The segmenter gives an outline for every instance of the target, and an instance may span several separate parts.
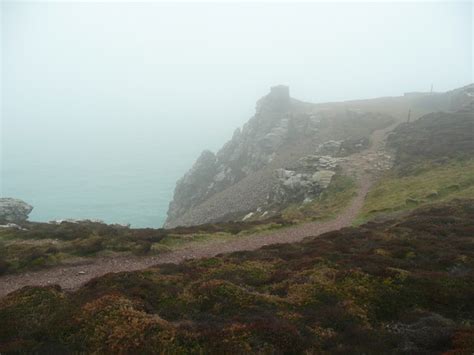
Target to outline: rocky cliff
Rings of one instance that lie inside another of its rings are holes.
[[[272,87],[270,93],[257,102],[255,115],[240,129],[236,130],[232,138],[215,154],[209,151],[204,151],[189,172],[178,181],[165,226],[187,225],[241,218],[256,210],[268,210],[271,206],[285,202],[312,198],[328,185],[337,166],[337,156],[341,157],[349,151],[358,149],[367,143],[367,137],[371,130],[388,124],[392,118],[385,114],[340,108],[330,109],[299,101],[290,97],[288,87],[284,86]]]
[[[270,92],[257,102],[255,114],[242,128],[235,131],[231,139],[216,154],[205,150],[192,167],[177,183],[173,199],[170,204],[165,227],[183,226],[230,220],[242,220],[253,216],[266,217],[273,215],[290,203],[301,203],[316,198],[331,182],[333,176],[337,173],[341,162],[369,145],[371,133],[398,121],[414,120],[424,114],[441,109],[457,109],[469,107],[472,100],[473,85],[442,94],[434,93],[410,93],[400,97],[395,97],[334,103],[311,104],[291,98],[288,87],[280,85],[271,88]]]

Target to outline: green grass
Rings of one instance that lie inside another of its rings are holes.
[[[333,178],[328,188],[322,193],[318,199],[306,204],[293,204],[283,210],[282,215],[283,219],[296,223],[301,222],[319,220],[325,220],[333,218],[345,207],[347,206],[354,196],[356,192],[356,184],[354,179],[345,175],[337,174]]]
[[[416,166],[410,175],[403,176],[399,176],[395,170],[391,171],[377,183],[368,195],[358,220],[359,223],[370,219],[378,215],[399,211],[410,210],[418,206],[434,202],[447,201],[454,198],[461,197],[469,198],[474,196],[474,159],[468,160],[452,160],[441,165],[429,162]]]
[[[184,235],[169,235],[164,238],[159,242],[153,244],[151,250],[157,252],[168,252],[178,250],[182,248],[204,243],[213,243],[225,241],[230,239],[235,238],[235,235],[229,233],[221,232],[214,233],[204,233]]]

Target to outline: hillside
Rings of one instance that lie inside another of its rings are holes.
[[[135,229],[120,225],[108,225],[103,223],[86,220],[80,221],[64,221],[60,223],[44,223],[23,221],[19,225],[3,226],[0,230],[0,296],[7,281],[1,275],[15,274],[60,267],[64,273],[64,268],[74,266],[81,266],[95,262],[99,259],[115,260],[136,259],[147,257],[161,259],[162,255],[184,247],[188,247],[205,242],[215,242],[234,239],[246,234],[252,234],[291,225],[291,222],[278,217],[274,217],[263,221],[243,222],[233,222],[167,229]]]
[[[272,243],[298,241],[305,237],[344,227],[354,222],[359,223],[375,218],[388,218],[394,213],[404,212],[421,205],[463,197],[474,198],[473,127],[474,117],[469,105],[465,105],[460,111],[449,113],[438,112],[425,115],[417,120],[376,130],[370,134],[368,142],[346,140],[334,151],[334,141],[321,147],[324,156],[312,155],[298,161],[295,170],[283,170],[293,184],[275,192],[272,215],[262,209],[246,215],[243,221],[209,224],[171,229],[132,229],[125,226],[86,221],[64,221],[58,224],[22,222],[16,227],[0,228],[0,294],[5,294],[24,285],[58,283],[65,287],[76,287],[90,279],[112,271],[141,269],[157,263],[201,256],[211,256],[223,251],[249,250]],[[323,187],[319,183],[316,190],[304,189],[304,177],[322,176],[327,173],[331,180]],[[331,158],[338,164],[332,173],[327,167]],[[326,167],[313,173],[314,167],[325,163]],[[305,197],[304,192],[314,192],[313,198]]]
[[[450,113],[442,112],[428,114],[413,122],[400,124],[389,136],[387,140],[388,149],[392,150],[395,156],[394,165],[376,184],[368,196],[362,212],[362,217],[366,219],[390,213],[412,209],[417,206],[459,197],[467,197],[474,198],[474,111],[471,107],[459,111]]]
[[[209,151],[204,151],[190,170],[177,183],[173,199],[169,207],[166,227],[197,224],[273,216],[292,204],[302,204],[319,198],[330,184],[333,177],[340,175],[339,169],[345,160],[351,160],[353,156],[370,145],[370,138],[374,131],[387,127],[397,122],[405,122],[408,117],[413,121],[427,113],[440,110],[446,111],[468,109],[472,103],[472,85],[445,93],[408,93],[403,96],[332,103],[313,104],[299,101],[290,97],[289,88],[285,86],[274,86],[269,93],[257,102],[256,113],[241,129],[237,129],[232,138],[215,154]]]
[[[56,286],[23,288],[0,300],[0,352],[33,351],[37,353],[77,352],[124,353],[243,353],[247,352],[280,353],[328,352],[333,353],[470,353],[474,350],[472,324],[474,312],[472,301],[474,294],[474,262],[472,248],[474,232],[474,200],[456,200],[451,202],[418,209],[405,217],[378,223],[369,223],[358,228],[346,228],[298,243],[273,245],[251,252],[242,252],[172,265],[163,265],[142,271],[111,274],[93,280],[75,292],[67,293]]]
[[[352,154],[352,160],[341,162],[341,167],[317,199],[301,204],[292,201],[288,206],[282,201],[281,213],[268,217],[263,213],[239,222],[230,222],[169,229],[134,229],[120,225],[111,225],[90,221],[63,221],[59,223],[36,223],[26,222],[0,229],[0,274],[7,274],[0,278],[0,296],[26,285],[45,285],[56,283],[68,288],[76,288],[92,278],[111,272],[142,269],[151,265],[192,258],[216,255],[224,251],[251,250],[269,244],[299,241],[308,236],[314,236],[350,225],[360,211],[366,195],[378,175],[388,168],[389,164],[373,163],[373,156],[389,157],[382,153],[385,145],[385,135],[391,127],[372,133],[370,146]]]
[[[346,113],[329,119],[325,132],[344,133],[345,139],[321,142],[312,135],[306,140],[285,141],[280,156],[271,154],[276,161],[282,161],[286,149],[302,148],[303,158],[288,157],[286,168],[278,168],[276,178],[292,183],[280,185],[271,195],[273,213],[261,208],[246,215],[227,215],[230,221],[167,229],[138,229],[89,221],[66,221],[59,223],[33,223],[21,219],[0,229],[0,334],[0,352],[66,353],[70,352],[127,353],[415,353],[472,353],[474,279],[472,246],[474,234],[474,114],[468,87],[445,94],[409,94],[411,107],[450,103],[454,111],[427,113],[400,124],[394,118],[383,113]],[[244,176],[237,182],[197,204],[197,210],[217,196],[231,192],[249,178]],[[271,103],[277,112],[287,105],[308,106],[292,99],[281,106],[280,98]],[[187,178],[203,177],[203,183],[210,177],[197,174],[209,171],[198,166]],[[248,176],[276,171],[270,162]],[[315,176],[318,184],[301,184]],[[316,154],[306,154],[309,146],[316,148]],[[206,153],[208,158],[212,165],[219,161]],[[357,127],[357,122],[366,124],[370,129]]]
[[[347,145],[347,150],[363,148],[365,139],[376,129],[383,128],[392,122],[393,118],[386,114],[351,110],[328,109],[315,110],[313,105],[290,98],[288,87],[278,86],[273,88],[269,94],[258,101],[255,115],[241,130],[237,129],[232,138],[217,154],[207,151],[203,152],[189,172],[177,183],[173,200],[170,205],[166,227],[189,225],[228,220],[240,220],[250,213],[260,211],[268,216],[273,215],[293,198],[301,202],[319,195],[329,183],[337,165],[337,160],[332,158],[326,150],[335,151],[345,154],[341,143],[346,140],[353,143]],[[323,171],[319,177],[313,174],[318,171]],[[318,157],[323,157],[324,161],[318,161]]]
[[[396,162],[400,170],[427,160],[437,161],[455,158],[461,159],[474,157],[474,109],[451,112],[438,112],[425,115],[416,121],[411,123],[405,123],[398,126],[389,137],[388,142],[389,147],[395,149],[397,153]]]
[[[1,39],[0,152],[0,355],[474,355],[474,123],[473,30],[474,1],[154,1],[52,1],[0,0]]]

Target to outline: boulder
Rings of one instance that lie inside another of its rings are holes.
[[[314,164],[311,171],[280,169],[275,170],[275,175],[278,182],[274,187],[268,199],[268,203],[273,203],[286,204],[290,202],[309,202],[319,195],[322,191],[328,187],[335,173],[333,170],[323,169],[317,170],[321,167],[317,164]]]
[[[326,170],[316,171],[312,176],[312,181],[317,184],[323,189],[326,189],[329,185],[335,173],[334,171]]]
[[[21,200],[12,198],[0,198],[0,221],[8,223],[20,223],[26,221],[28,218],[28,216],[33,209],[33,207],[25,202]]]
[[[338,165],[341,159],[329,156],[315,155],[308,155],[299,159],[298,163],[301,168],[305,169],[309,169],[313,171],[318,170],[331,170],[335,169]]]

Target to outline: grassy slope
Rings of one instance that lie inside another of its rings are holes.
[[[436,353],[456,348],[461,353],[472,353],[474,334],[469,324],[473,320],[474,264],[472,245],[474,233],[474,200],[459,200],[419,210],[402,219],[341,230],[299,243],[270,246],[253,252],[240,252],[220,257],[186,262],[180,265],[166,265],[138,272],[111,274],[93,280],[76,292],[68,294],[55,287],[28,287],[13,293],[0,301],[0,352],[17,351],[57,352],[76,351],[112,353],[122,352],[137,353],[243,353],[247,352],[280,353],[328,352],[333,353]]]
[[[368,195],[362,211],[360,217],[359,221],[368,220],[378,215],[397,211],[410,210],[422,204],[444,201],[455,198],[460,197],[474,198],[474,159],[468,160],[451,160],[443,164],[436,165],[428,162],[422,165],[418,165],[418,168],[408,175],[402,176],[393,171],[381,178]]]
[[[428,114],[413,122],[399,125],[388,138],[388,146],[396,151],[395,165],[392,170],[382,178],[368,195],[365,204],[359,218],[359,222],[368,220],[378,215],[399,211],[410,210],[419,205],[447,200],[458,197],[474,197],[474,113],[470,111],[461,111],[453,113],[445,113],[441,112]]]

